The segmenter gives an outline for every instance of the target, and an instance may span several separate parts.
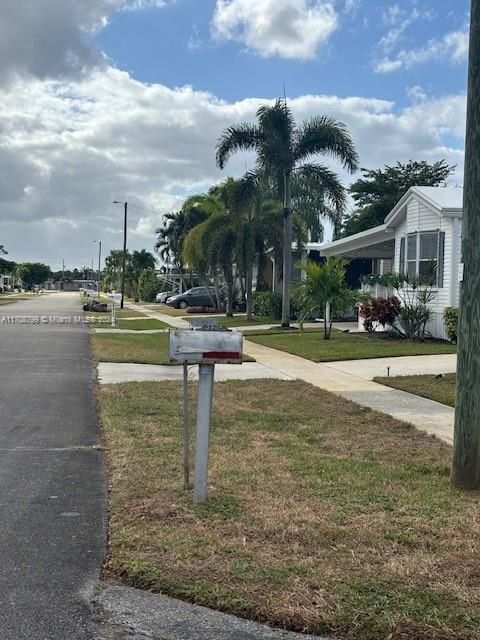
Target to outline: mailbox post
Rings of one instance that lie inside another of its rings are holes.
[[[197,410],[196,450],[195,463],[194,492],[194,504],[201,504],[206,501],[208,488],[208,464],[210,433],[211,411],[213,395],[214,370],[215,364],[199,364],[199,371],[198,397]]]
[[[206,501],[208,488],[208,463],[210,432],[211,410],[213,393],[214,371],[216,363],[241,364],[243,335],[241,333],[224,330],[195,329],[171,329],[169,333],[169,353],[171,361],[184,365],[184,373],[188,364],[199,364],[199,377],[197,411],[195,468],[194,481],[194,504],[201,504]],[[185,387],[184,406],[184,473],[188,485],[188,407],[185,407],[185,398],[188,391]]]

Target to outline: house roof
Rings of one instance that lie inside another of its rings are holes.
[[[434,209],[438,214],[457,213],[461,213],[463,205],[463,188],[443,187],[416,186],[408,189],[408,190],[387,216],[384,221],[387,227],[393,226],[397,219],[404,214],[404,208],[410,197],[414,195],[428,207]]]
[[[463,203],[463,188],[416,186],[409,189],[386,217],[383,224],[359,233],[343,238],[322,246],[310,247],[307,243],[307,248],[318,248],[322,256],[339,255],[361,256],[366,248],[370,248],[371,257],[388,257],[392,250],[392,241],[397,220],[404,215],[407,202],[413,195],[440,215],[451,213],[461,214]]]
[[[386,242],[394,237],[394,231],[390,229],[384,224],[338,240],[320,247],[320,251],[323,256],[353,254],[363,248]]]

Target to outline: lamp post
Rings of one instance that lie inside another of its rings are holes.
[[[123,247],[122,270],[121,293],[121,301],[120,308],[123,309],[124,307],[125,282],[126,260],[127,231],[127,217],[128,203],[114,200],[113,203],[116,204],[124,204],[124,224]]]
[[[100,295],[100,286],[101,266],[101,261],[102,245],[102,241],[93,240],[95,244],[96,242],[99,246],[98,268],[97,285],[97,296],[99,299]]]

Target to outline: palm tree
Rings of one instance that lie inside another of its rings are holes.
[[[355,302],[355,292],[347,287],[345,276],[346,272],[347,260],[336,256],[330,256],[321,265],[309,259],[300,266],[305,273],[305,278],[293,288],[293,296],[300,310],[300,323],[303,331],[303,322],[316,311],[320,311],[323,315],[324,321],[324,339],[330,340],[333,321],[335,317],[347,311],[350,305]]]
[[[253,172],[249,172],[242,178],[238,180],[229,179],[231,183],[230,209],[234,216],[237,239],[236,254],[237,264],[245,278],[246,321],[252,319],[253,270],[256,264],[260,274],[265,264],[266,254],[269,249],[277,250],[280,243],[282,214],[280,201],[275,198],[266,180],[258,180],[259,176]]]
[[[127,274],[127,278],[132,289],[135,297],[138,297],[139,287],[139,278],[146,269],[155,269],[156,262],[155,258],[151,253],[144,249],[139,251],[135,250],[131,256],[129,263],[129,266]]]
[[[233,269],[237,239],[232,212],[226,205],[230,183],[228,182],[212,189],[202,201],[202,206],[209,215],[206,219],[192,228],[185,238],[183,246],[183,260],[202,275],[211,274],[216,282],[218,270],[222,272],[225,281],[227,292],[226,316],[233,316],[235,292]]]
[[[216,153],[217,164],[222,170],[233,153],[240,150],[254,150],[257,154],[257,170],[276,182],[284,204],[282,326],[288,329],[290,320],[290,304],[289,291],[291,275],[292,245],[292,182],[296,179],[303,181],[306,201],[315,203],[318,213],[330,217],[341,218],[345,205],[345,192],[336,175],[326,167],[318,163],[306,162],[310,158],[318,154],[327,154],[340,161],[347,170],[354,172],[359,168],[358,157],[351,138],[344,124],[326,116],[313,117],[298,126],[285,100],[277,100],[273,106],[261,106],[257,112],[257,124],[242,123],[227,128],[217,142]]]

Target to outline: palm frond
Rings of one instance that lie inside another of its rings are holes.
[[[297,161],[303,160],[310,156],[318,154],[329,154],[342,163],[342,165],[352,173],[358,170],[359,166],[359,159],[352,139],[345,124],[330,117],[326,116],[317,116],[311,118],[304,123],[299,130],[297,142],[295,150],[295,157]]]
[[[259,144],[260,133],[257,127],[248,123],[241,123],[241,124],[227,127],[217,141],[216,150],[216,164],[222,170],[228,160],[234,152],[242,150],[255,150]]]
[[[293,152],[293,146],[296,135],[296,127],[292,112],[283,100],[278,99],[273,106],[265,105],[259,108],[257,112],[258,123],[261,134],[261,143],[259,147],[259,154],[257,160],[257,166],[272,176],[292,169],[294,161]]]
[[[322,165],[313,163],[303,165],[297,169],[293,175],[292,186],[292,197],[295,203],[295,207],[300,209],[305,208],[314,209],[321,215],[336,223],[341,220],[346,206],[346,190],[339,180],[336,174],[328,168]]]

